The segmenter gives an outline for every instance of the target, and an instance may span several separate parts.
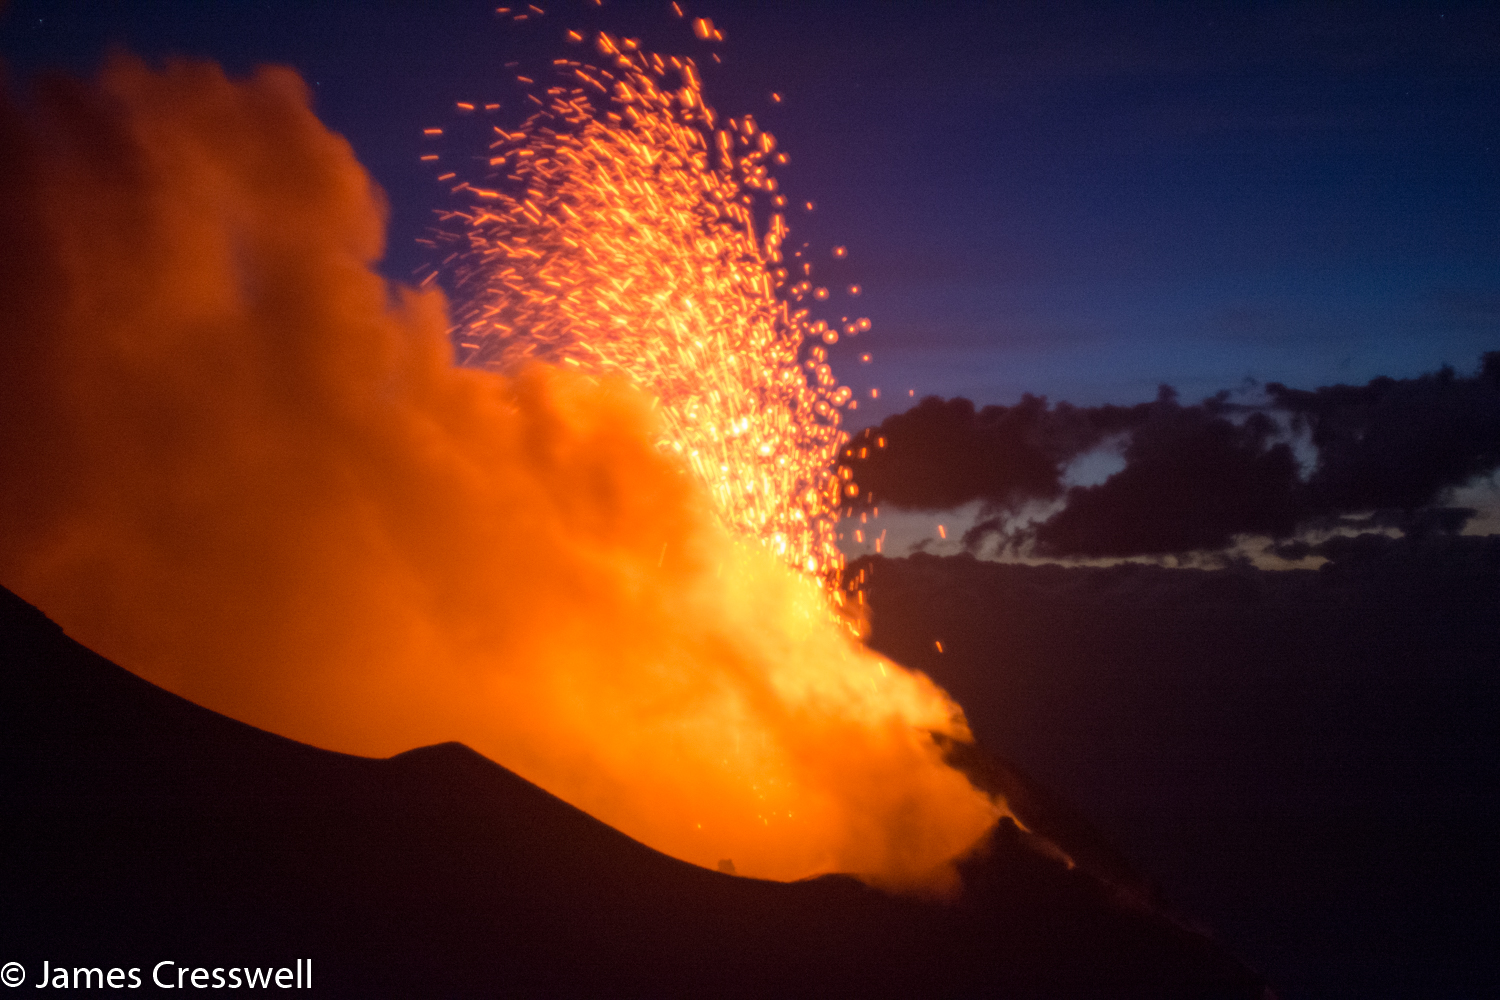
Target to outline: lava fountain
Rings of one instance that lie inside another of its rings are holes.
[[[830,616],[827,514],[838,484],[816,466],[837,451],[837,431],[827,382],[793,383],[795,310],[781,314],[747,244],[706,245],[704,291],[679,297],[669,281],[618,314],[582,304],[576,316],[503,295],[504,268],[451,319],[441,293],[392,287],[371,268],[383,251],[383,199],[346,144],[313,116],[302,80],[281,68],[233,82],[213,65],[173,61],[160,70],[117,56],[93,84],[50,81],[26,107],[0,102],[0,231],[14,252],[0,282],[0,581],[42,608],[78,639],[168,690],[262,728],[331,749],[377,756],[455,738],[658,850],[707,866],[731,857],[740,872],[779,880],[843,870],[898,889],[952,886],[952,865],[1005,811],[945,764],[933,734],[968,739],[961,711],[935,684],[868,651]],[[488,308],[496,325],[530,323],[542,362],[512,367],[505,338],[463,340],[508,365],[506,373],[454,366],[449,333],[482,334],[472,323]],[[693,380],[726,344],[736,357],[711,370],[738,379],[729,405],[726,386]],[[597,275],[536,270],[531,276],[605,294]],[[634,327],[656,331],[637,361],[617,344]],[[618,231],[644,240],[692,238],[645,225]],[[538,223],[532,249],[577,231]],[[619,337],[567,332],[608,318]],[[561,185],[552,207],[583,210]],[[662,187],[630,198],[677,197]]]
[[[595,44],[604,66],[557,58],[558,85],[547,87],[536,111],[514,131],[493,126],[486,173],[476,182],[440,174],[471,207],[446,212],[426,243],[447,256],[458,290],[453,338],[466,363],[513,372],[534,358],[598,374],[620,373],[661,405],[662,447],[682,458],[707,488],[727,527],[760,542],[800,570],[836,585],[843,566],[831,516],[845,493],[858,490],[834,461],[846,437],[837,427],[853,391],[837,384],[819,341],[835,344],[840,334],[799,304],[814,291],[807,263],[791,278],[781,248],[788,232],[772,164],[787,159],[751,116],[721,121],[705,100],[694,60],[643,52],[636,41],[599,33]],[[763,236],[756,236],[756,203],[767,217]],[[848,335],[870,327],[862,317],[846,324]]]

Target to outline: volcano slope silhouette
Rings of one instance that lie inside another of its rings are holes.
[[[1330,561],[1317,570],[1191,569],[1129,564],[1106,567],[1001,564],[962,556],[862,560],[849,571],[866,575],[873,648],[929,675],[962,704],[979,744],[1009,760],[1087,814],[1174,901],[1225,938],[1273,983],[1283,1000],[1357,1000],[1495,996],[1500,970],[1494,932],[1500,925],[1500,681],[1500,536],[1437,534],[1399,539],[1372,534],[1324,543]]]
[[[1048,847],[1007,822],[963,868],[965,892],[952,904],[893,897],[839,875],[785,885],[709,872],[646,848],[457,743],[426,747],[381,760],[324,752],[233,721],[161,690],[80,646],[33,608],[5,590],[0,593],[0,728],[3,740],[5,961],[21,961],[35,980],[43,965],[140,968],[150,990],[150,967],[161,960],[210,968],[314,962],[319,996],[754,996],[1261,997],[1264,984],[1218,944],[1161,915],[1129,884],[1130,874],[1056,802],[1035,788],[1027,802],[1054,832],[1069,829],[1101,874],[1065,866]],[[1025,799],[1024,778],[972,754],[967,766]]]

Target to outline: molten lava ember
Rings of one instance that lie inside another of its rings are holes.
[[[0,283],[0,579],[99,652],[192,701],[292,738],[351,753],[381,755],[457,739],[651,846],[709,868],[728,858],[739,873],[783,880],[840,870],[901,889],[951,886],[952,864],[1005,810],[945,764],[932,734],[968,739],[961,709],[930,681],[866,650],[832,616],[827,579],[838,569],[826,519],[836,504],[839,390],[800,343],[817,328],[777,298],[779,224],[756,240],[741,191],[777,196],[762,168],[774,145],[746,119],[713,133],[690,69],[618,45],[609,78],[570,66],[614,95],[598,113],[564,89],[521,136],[497,137],[506,175],[456,220],[465,297],[451,318],[440,292],[391,287],[371,267],[383,252],[383,199],[345,143],[315,119],[302,80],[279,68],[233,82],[210,64],[175,62],[158,71],[120,56],[90,85],[54,81],[27,107],[0,105],[0,226],[18,254]],[[454,366],[449,332],[457,329],[474,366]]]
[[[646,53],[633,41],[599,34],[596,46],[608,67],[556,59],[562,85],[547,87],[540,109],[512,132],[495,126],[488,171],[481,182],[456,181],[451,192],[469,196],[474,207],[442,215],[454,230],[437,229],[430,245],[455,249],[457,345],[466,362],[513,372],[533,357],[599,374],[620,373],[661,403],[662,445],[683,458],[707,487],[727,526],[763,543],[793,566],[833,583],[843,567],[830,518],[845,492],[858,489],[837,476],[834,461],[846,437],[837,427],[852,390],[838,385],[817,341],[836,342],[840,333],[795,305],[814,292],[805,268],[790,278],[781,248],[788,231],[772,168],[777,143],[748,116],[721,122],[705,101],[693,60]],[[770,218],[758,238],[753,209],[759,199]],[[870,326],[861,318],[846,324],[850,335]]]

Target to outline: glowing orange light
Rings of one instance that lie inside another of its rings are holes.
[[[0,122],[5,145],[37,168],[0,174],[24,244],[37,248],[36,274],[63,278],[25,284],[19,317],[48,317],[32,334],[0,338],[0,499],[0,580],[19,580],[72,633],[193,701],[308,743],[377,756],[456,738],[646,843],[708,867],[729,856],[742,874],[791,879],[838,869],[894,886],[933,886],[1004,810],[945,764],[939,740],[968,738],[961,711],[928,679],[880,658],[828,620],[826,516],[854,481],[830,465],[841,449],[838,386],[796,294],[775,276],[778,247],[743,204],[766,159],[760,131],[725,121],[732,162],[720,164],[708,110],[639,85],[612,60],[601,87],[631,86],[600,121],[500,136],[494,176],[454,182],[466,223],[430,248],[471,268],[457,331],[438,291],[399,291],[372,267],[383,249],[383,199],[344,141],[320,126],[292,72],[270,68],[241,83],[204,64],[172,64],[160,74],[127,60],[104,72],[99,95]],[[512,377],[452,365],[452,354],[523,348],[559,363],[524,366]],[[48,136],[86,133],[100,105],[119,116],[92,144],[55,143]],[[501,329],[518,315],[538,321],[523,337]]]
[[[465,363],[511,371],[533,359],[569,364],[599,375],[621,374],[657,399],[664,425],[661,448],[680,457],[708,487],[726,524],[824,581],[834,595],[843,564],[831,523],[843,495],[834,477],[833,461],[844,441],[839,409],[857,406],[851,389],[838,388],[820,346],[804,351],[804,340],[835,344],[840,332],[810,318],[801,300],[826,301],[829,291],[805,281],[789,285],[781,265],[788,226],[773,210],[758,231],[752,205],[779,198],[769,164],[786,160],[751,116],[721,120],[703,100],[698,70],[692,59],[645,54],[634,42],[600,34],[596,46],[609,68],[559,61],[564,85],[548,89],[549,100],[514,132],[497,129],[485,185],[459,185],[479,206],[450,213],[434,238],[454,246],[453,268],[461,294],[452,335]],[[694,21],[699,38],[715,37],[711,21]],[[869,328],[865,319],[844,331]]]

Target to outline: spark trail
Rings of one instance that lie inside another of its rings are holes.
[[[532,358],[600,374],[621,373],[660,404],[663,448],[682,457],[708,488],[726,525],[822,581],[837,604],[843,557],[835,545],[834,518],[842,497],[858,491],[835,461],[844,442],[840,410],[853,395],[835,379],[820,341],[835,343],[840,332],[811,317],[801,301],[827,295],[812,285],[807,264],[791,275],[782,250],[788,231],[773,166],[787,159],[751,116],[721,121],[704,100],[698,69],[690,58],[646,53],[634,41],[600,34],[595,45],[606,66],[556,59],[559,85],[547,87],[536,111],[513,132],[495,126],[484,180],[454,182],[452,191],[471,202],[464,209],[445,213],[431,243],[453,248],[449,261],[458,291],[454,335],[463,362],[512,372]],[[863,318],[846,323],[846,336],[870,328]],[[767,220],[758,235],[756,214]]]

